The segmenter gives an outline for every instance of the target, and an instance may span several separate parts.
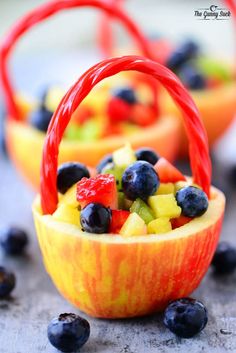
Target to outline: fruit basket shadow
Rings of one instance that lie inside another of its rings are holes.
[[[71,303],[91,316],[102,318],[125,318],[146,315],[163,309],[172,300],[189,295],[200,283],[212,259],[219,237],[224,211],[225,200],[223,194],[211,185],[211,164],[208,152],[207,137],[196,106],[188,93],[179,80],[169,69],[149,59],[138,56],[126,56],[102,61],[85,72],[70,89],[60,103],[51,121],[45,141],[41,169],[41,181],[40,192],[33,205],[33,213],[38,238],[46,269],[60,293]],[[97,234],[85,232],[75,225],[58,221],[51,216],[57,209],[58,200],[57,179],[58,153],[61,140],[73,113],[84,99],[99,82],[122,71],[132,70],[150,75],[162,84],[182,111],[190,145],[190,157],[194,183],[198,184],[209,197],[209,207],[204,215],[195,218],[185,225],[160,235],[154,234],[124,237],[119,234]]]
[[[43,145],[45,133],[33,127],[29,122],[29,116],[33,109],[30,98],[29,101],[19,100],[19,94],[16,93],[11,81],[8,70],[8,62],[13,50],[19,39],[33,27],[37,24],[64,10],[85,7],[89,7],[100,10],[108,14],[121,23],[130,35],[137,43],[143,55],[152,59],[153,55],[149,47],[149,44],[142,32],[127,14],[123,10],[113,6],[113,4],[103,0],[55,0],[40,6],[24,16],[21,20],[16,23],[2,41],[0,49],[0,69],[7,114],[6,125],[6,136],[7,144],[10,156],[19,171],[23,176],[34,188],[38,190],[39,184],[39,172]],[[86,163],[91,166],[95,166],[104,154],[108,153],[121,146],[128,137],[134,147],[145,145],[153,148],[170,160],[174,160],[178,144],[178,123],[174,123],[170,117],[164,116],[159,118],[155,115],[155,120],[150,126],[139,128],[138,132],[128,135],[110,135],[95,141],[78,141],[78,139],[64,139],[60,148],[59,162],[61,163],[72,160]],[[155,102],[156,99],[154,89],[153,95]]]

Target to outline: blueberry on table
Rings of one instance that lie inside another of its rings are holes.
[[[90,178],[90,174],[86,166],[78,162],[68,162],[63,164],[58,168],[57,177],[57,188],[59,192],[63,194],[72,186],[79,181],[84,177]]]
[[[123,100],[127,103],[131,105],[137,103],[137,98],[133,89],[129,87],[125,87],[123,88],[119,88],[113,91],[113,96],[119,98]]]
[[[137,150],[136,150],[135,154],[138,160],[146,161],[153,165],[155,165],[159,159],[160,158],[154,150],[150,148],[141,148]]]
[[[43,106],[40,107],[40,108],[32,112],[30,117],[29,120],[30,124],[35,128],[40,131],[45,132],[47,132],[48,127],[50,122],[53,115],[53,113]]]
[[[90,326],[87,320],[75,314],[71,313],[64,313],[55,318],[49,323],[47,331],[48,338],[50,342],[54,347],[63,352],[74,352],[81,348],[87,341],[90,335]]]
[[[96,167],[97,172],[100,173],[101,173],[105,166],[108,164],[113,162],[113,158],[111,154],[110,154],[108,155],[107,155],[103,158],[102,159]]]
[[[176,194],[176,198],[178,206],[180,206],[182,210],[182,214],[187,217],[192,217],[190,218],[198,217],[202,215],[207,211],[208,207],[208,200],[207,196],[204,191],[196,187],[192,186],[188,186],[179,190]]]
[[[16,283],[16,279],[15,275],[11,272],[10,272],[5,268],[1,266],[0,267],[0,298],[4,298],[8,296],[12,291],[14,288]]]
[[[192,66],[188,65],[189,66],[185,65],[180,71],[179,74],[183,82],[186,86],[188,88],[193,90],[197,90],[206,88],[207,83],[205,78],[197,69]]]
[[[1,246],[6,254],[13,255],[18,255],[22,253],[28,243],[28,237],[27,233],[23,230],[17,227],[10,227],[1,231],[0,236],[0,242]]]
[[[206,325],[208,320],[208,316],[206,307],[201,302],[191,298],[183,298],[172,302],[169,304],[164,313],[164,323],[167,328],[172,332],[178,336],[184,338],[190,338],[194,336],[203,330]]]
[[[214,269],[217,274],[229,274],[233,272],[236,268],[236,248],[226,242],[220,242],[218,245],[212,261],[212,265]]]
[[[102,205],[98,203],[91,203],[86,206],[86,207],[82,209],[80,216],[81,225],[83,230],[89,233],[93,233],[97,234],[108,233],[111,220],[111,213],[110,209],[105,207]]]
[[[156,172],[151,164],[145,161],[137,161],[128,167],[124,172],[122,179],[122,185],[124,193],[129,200],[135,200],[139,198],[145,201],[148,197],[154,194],[157,190],[160,184],[159,178]]]

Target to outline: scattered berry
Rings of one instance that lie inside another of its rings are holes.
[[[156,192],[158,188],[160,183],[159,178],[152,165],[145,161],[137,161],[126,169],[123,175],[122,180],[123,191],[128,199],[133,200],[140,198],[143,200],[145,200]]]
[[[133,89],[128,87],[124,88],[121,88],[117,89],[113,92],[113,96],[121,99],[131,105],[137,103],[137,98]]]
[[[111,154],[107,155],[99,162],[99,163],[96,167],[97,172],[100,173],[101,173],[104,168],[107,164],[109,164],[113,162],[113,159]]]
[[[43,132],[47,132],[48,127],[50,122],[53,115],[53,112],[50,111],[43,106],[40,107],[40,108],[34,111],[31,115],[29,119],[31,125],[37,129]]]
[[[21,254],[28,243],[28,238],[27,233],[23,230],[19,228],[15,227],[11,227],[6,229],[5,229],[1,232],[0,237],[0,243],[2,247],[6,254],[15,255]]]
[[[64,313],[55,318],[49,323],[47,331],[48,338],[50,342],[54,347],[63,352],[72,352],[76,351],[82,347],[87,341],[90,335],[90,326],[87,320],[75,314],[69,313]]]
[[[177,204],[181,207],[182,211],[183,216],[194,218],[192,217],[198,217],[202,215],[207,211],[208,207],[208,200],[207,196],[204,191],[196,187],[192,186],[187,186],[177,191],[176,196]]]
[[[187,61],[193,58],[197,55],[198,51],[198,46],[195,42],[191,41],[187,41],[182,44],[174,51],[171,53],[166,63],[167,67],[174,71],[178,71]]]
[[[16,283],[16,279],[14,274],[10,272],[7,271],[4,267],[0,266],[0,298],[2,298],[6,297],[11,293],[14,288]]]
[[[89,233],[95,233],[97,234],[108,233],[110,225],[111,219],[111,210],[98,203],[90,203],[82,210],[80,215],[81,225],[84,231],[85,231]]]
[[[159,159],[159,157],[155,151],[150,148],[141,148],[137,150],[136,151],[135,156],[136,154],[137,160],[139,160],[146,161],[153,165],[155,165]]]
[[[201,73],[197,71],[197,69],[189,65],[187,67],[187,65],[183,67],[179,73],[180,76],[183,82],[186,86],[188,88],[194,90],[202,89],[206,88],[207,84],[207,82],[205,78]]]
[[[180,337],[185,338],[190,338],[194,336],[203,330],[207,323],[208,319],[207,310],[201,302],[191,298],[183,298],[178,300],[171,302],[166,309],[164,313],[164,323],[167,328],[175,334]]]
[[[212,261],[212,265],[214,268],[216,273],[223,274],[228,274],[233,272],[236,268],[236,248],[231,246],[229,243],[225,242],[220,242],[222,243],[219,243],[215,253]]]
[[[85,177],[89,177],[90,175],[88,170],[86,166],[80,163],[76,162],[69,162],[63,164],[58,168],[57,179],[57,188],[59,192],[63,194],[72,186],[83,178]]]

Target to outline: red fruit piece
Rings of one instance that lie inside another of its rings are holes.
[[[171,220],[172,229],[175,229],[184,225],[188,223],[192,220],[192,218],[186,217],[181,215],[180,217],[172,219]]]
[[[77,184],[77,192],[76,196],[77,200],[83,209],[87,204],[92,203],[99,203],[106,207],[113,209],[117,208],[118,200],[117,194],[116,181],[114,176],[110,174],[100,174],[92,178],[82,178]]]
[[[140,126],[147,126],[152,124],[156,122],[157,120],[157,115],[153,108],[149,106],[147,106],[140,104],[136,104],[132,107],[132,111],[130,119],[132,122]]]
[[[112,217],[110,225],[109,233],[117,234],[121,231],[120,230],[130,214],[130,212],[129,211],[121,210],[112,210]]]
[[[120,122],[129,120],[130,115],[132,107],[130,107],[132,106],[120,98],[116,97],[112,97],[108,103],[107,112],[109,120],[114,123],[116,122]]]
[[[84,106],[79,106],[73,114],[72,116],[71,123],[77,124],[78,125],[82,125],[91,118],[94,114],[92,110],[92,109],[89,108]]]
[[[169,162],[164,158],[160,158],[154,167],[155,171],[158,173],[160,180],[160,182],[165,183],[171,182],[174,183],[180,181],[186,181],[186,179],[184,175],[176,168]]]

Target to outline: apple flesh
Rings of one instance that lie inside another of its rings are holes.
[[[225,200],[224,195],[218,190],[212,187],[208,211],[202,216],[193,220],[181,227],[164,234],[156,235],[147,235],[123,238],[122,236],[109,234],[104,235],[88,234],[83,232],[76,226],[56,221],[49,215],[42,215],[38,196],[33,206],[33,213],[39,242],[47,271],[61,294],[70,302],[83,311],[92,316],[102,318],[124,318],[144,315],[159,311],[166,307],[167,303],[171,300],[187,296],[199,285],[211,262],[219,237],[224,212]]]

